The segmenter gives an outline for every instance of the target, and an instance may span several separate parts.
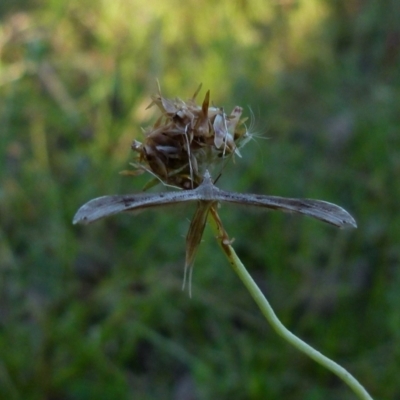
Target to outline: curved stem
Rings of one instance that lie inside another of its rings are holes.
[[[360,399],[365,400],[372,400],[372,398],[361,384],[345,369],[335,362],[325,356],[289,331],[280,321],[274,312],[271,306],[238,257],[232,247],[228,236],[223,227],[216,210],[213,206],[210,211],[212,226],[218,233],[217,238],[220,245],[227,257],[232,267],[244,284],[259,307],[265,317],[277,334],[281,336],[285,340],[317,362],[335,374],[347,384]]]

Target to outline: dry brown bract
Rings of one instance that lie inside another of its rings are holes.
[[[249,135],[244,123],[246,119],[241,119],[242,108],[237,105],[229,115],[225,114],[223,108],[210,106],[210,91],[207,92],[201,106],[196,104],[196,97],[201,88],[201,84],[193,97],[185,102],[179,98],[169,99],[162,97],[161,91],[156,95],[152,96],[152,103],[147,107],[157,106],[162,114],[152,127],[147,128],[144,132],[145,137],[143,143],[135,140],[132,145],[132,149],[139,154],[137,163],[133,164],[137,168],[150,172],[164,183],[186,189],[192,189],[198,187],[202,182],[205,170],[211,168],[213,164],[227,157],[236,154],[240,156],[239,149]]]

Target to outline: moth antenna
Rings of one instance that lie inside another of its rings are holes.
[[[225,168],[229,162],[230,160],[234,155],[233,151],[232,153],[231,153],[227,156],[229,157],[223,158],[222,165],[218,174],[217,178],[214,180],[213,184],[216,184],[219,179],[220,179]]]
[[[214,180],[213,184],[214,186],[221,177],[222,175],[222,170],[221,170],[218,175],[216,179]]]

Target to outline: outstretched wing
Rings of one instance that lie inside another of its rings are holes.
[[[73,219],[73,224],[81,223],[86,224],[90,223],[102,218],[126,211],[140,211],[149,208],[154,208],[166,205],[194,201],[198,200],[198,193],[194,190],[186,190],[188,191],[174,192],[166,192],[147,194],[149,193],[143,193],[127,195],[115,195],[99,197],[90,201],[85,204],[78,210]]]
[[[219,190],[214,190],[213,195],[216,201],[241,204],[271,209],[297,213],[306,215],[317,219],[341,228],[356,228],[357,224],[353,217],[344,209],[334,204],[319,200],[286,198],[275,196],[271,196],[252,194],[243,194],[234,192],[230,192]]]
[[[170,192],[152,193],[153,194],[143,193],[128,195],[121,195],[105,196],[94,199],[83,205],[78,211],[73,220],[73,224],[82,223],[86,224],[108,216],[127,211],[140,211],[149,208],[154,208],[169,205],[201,200],[207,202],[226,202],[296,213],[306,215],[317,219],[341,228],[357,227],[355,220],[346,210],[334,204],[320,200],[284,198],[283,197],[252,194],[246,194],[224,191],[213,185],[207,170],[202,183],[197,189]]]

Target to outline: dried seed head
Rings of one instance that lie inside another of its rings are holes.
[[[148,108],[156,105],[162,114],[153,126],[144,130],[145,137],[143,143],[134,140],[132,148],[138,155],[138,162],[134,165],[138,168],[150,172],[166,184],[177,186],[186,189],[196,188],[202,181],[205,170],[210,168],[221,160],[235,154],[240,155],[238,149],[242,140],[244,143],[248,134],[245,124],[245,119],[241,119],[242,107],[236,106],[230,115],[225,114],[223,108],[210,106],[210,91],[207,92],[201,106],[196,104],[196,97],[201,88],[201,84],[193,97],[185,102],[179,98],[169,99],[162,97],[161,92],[156,95],[152,96],[152,102]]]

